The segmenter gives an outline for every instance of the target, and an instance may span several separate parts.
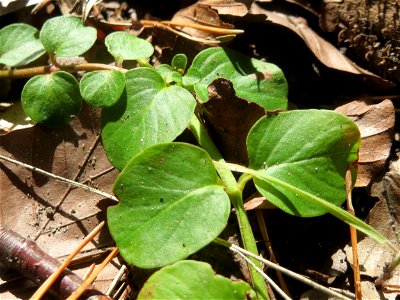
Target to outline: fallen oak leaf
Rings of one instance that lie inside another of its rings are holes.
[[[369,104],[365,101],[360,101],[351,102],[337,108],[336,111],[342,113],[354,121],[357,125],[361,134],[361,145],[359,155],[357,180],[355,186],[358,187],[365,187],[369,185],[373,179],[382,169],[385,165],[386,161],[389,156],[394,136],[395,113],[393,103],[389,100],[385,100],[377,104]]]

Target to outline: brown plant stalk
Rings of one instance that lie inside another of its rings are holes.
[[[5,267],[12,268],[30,279],[37,284],[41,284],[56,271],[60,264],[56,259],[50,256],[38,247],[34,241],[24,238],[3,226],[0,226],[0,261]],[[65,299],[69,296],[85,282],[70,270],[66,269],[59,277],[49,290],[52,295],[60,299]],[[81,298],[83,299],[98,300],[111,299],[92,286],[88,286]]]

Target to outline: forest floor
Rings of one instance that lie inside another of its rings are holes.
[[[276,64],[282,69],[288,82],[290,109],[327,109],[340,111],[355,121],[361,130],[362,143],[359,162],[359,174],[353,193],[353,202],[357,216],[382,232],[400,248],[400,191],[399,134],[400,80],[394,64],[384,68],[376,65],[383,51],[372,51],[368,43],[354,45],[364,34],[354,34],[354,21],[346,24],[343,9],[336,14],[331,6],[322,6],[322,1],[185,1],[103,1],[96,6],[87,22],[98,29],[98,37],[117,30],[127,30],[150,41],[156,49],[151,62],[155,65],[170,61],[176,53],[185,53],[191,61],[198,52],[210,46],[224,46],[256,58]],[[0,224],[27,238],[34,239],[41,248],[52,256],[61,260],[67,256],[92,229],[104,219],[106,210],[113,202],[83,190],[71,188],[64,184],[15,164],[0,160]],[[69,179],[82,182],[111,194],[114,181],[118,174],[107,159],[101,143],[100,111],[84,106],[80,115],[64,128],[50,129],[31,124],[21,113],[9,113],[7,102],[17,108],[25,78],[5,82],[0,78],[0,154]],[[261,253],[268,257],[268,248],[272,248],[277,262],[281,265],[327,286],[354,293],[352,255],[348,225],[329,215],[312,218],[298,218],[277,209],[267,208],[249,193],[246,206]],[[381,290],[374,281],[384,273],[385,265],[392,257],[384,248],[360,234],[358,246],[363,294],[365,299],[395,299],[399,293],[400,271],[398,266]],[[49,18],[68,13],[72,6],[67,0],[56,4],[49,3],[33,16],[30,11],[33,7],[21,7],[0,17],[0,28],[15,23],[27,23],[39,28]],[[213,244],[191,257],[210,262],[218,274],[248,280],[247,269]],[[82,276],[91,263],[102,261],[115,244],[105,228],[69,268]],[[0,299],[28,298],[37,287],[21,275],[0,266]],[[128,268],[119,283],[123,291],[117,299],[134,298],[149,275],[150,271]],[[141,26],[139,20],[162,20],[229,28],[244,29],[242,34],[221,38],[218,34],[205,30],[180,26]],[[318,292],[292,279],[284,277],[284,284],[294,299],[323,299]],[[96,279],[96,288],[106,291],[125,262],[116,257]],[[237,225],[233,216],[223,235],[235,236]],[[88,61],[101,56],[101,45],[84,55]],[[394,47],[388,57],[388,64],[393,62],[389,58],[400,54],[399,47]],[[132,22],[134,26],[121,27],[117,22]],[[269,269],[268,274],[278,281],[276,274]]]

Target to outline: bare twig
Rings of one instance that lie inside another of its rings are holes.
[[[350,298],[317,283],[303,276],[281,266],[273,263],[270,261],[260,256],[254,254],[240,247],[233,244],[229,243],[224,240],[218,238],[213,241],[223,246],[228,247],[232,251],[236,253],[240,252],[241,253],[251,257],[263,263],[267,266],[275,270],[277,270],[288,276],[293,278],[303,283],[312,287],[313,288],[333,297],[340,299],[347,300],[351,300],[355,298],[355,297]]]
[[[262,211],[260,209],[256,209],[256,215],[260,230],[266,247],[271,261],[275,263],[277,263],[277,261],[272,248],[269,237],[267,229]],[[285,293],[287,296],[292,297],[290,293],[286,283],[283,277],[281,272],[277,271],[276,271],[279,282],[282,289]]]
[[[291,298],[283,291],[281,289],[275,282],[258,267],[248,258],[243,254],[239,252],[237,252],[237,254],[247,261],[246,262],[256,269],[258,273],[260,273],[263,278],[268,282],[283,299],[287,300],[291,300]]]
[[[97,189],[95,189],[86,185],[62,177],[43,170],[27,164],[18,161],[7,157],[2,155],[0,155],[0,159],[10,162],[23,167],[34,172],[41,174],[54,179],[58,181],[63,182],[70,185],[102,196],[115,201],[119,201],[116,197],[112,195]]]

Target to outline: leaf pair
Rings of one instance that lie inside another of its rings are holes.
[[[97,33],[95,28],[84,25],[81,20],[73,16],[62,16],[53,18],[45,22],[40,32],[32,26],[25,24],[13,24],[5,27],[0,30],[0,63],[12,67],[23,66],[35,60],[46,52],[55,57],[67,57],[78,56],[89,50],[93,45],[97,38]],[[114,32],[106,37],[105,42],[108,50],[114,57],[118,64],[125,60],[135,60],[147,58],[151,56],[154,49],[150,43],[125,32]]]
[[[155,69],[147,68],[140,68],[128,71],[125,75],[126,83],[126,93],[117,105],[103,110],[103,128],[102,132],[103,144],[109,159],[117,168],[122,169],[130,159],[141,151],[157,143],[173,141],[188,125],[196,104],[195,99],[187,90],[195,90],[203,102],[208,99],[207,86],[215,79],[219,77],[224,77],[232,81],[237,92],[249,101],[258,103],[266,109],[285,109],[287,105],[287,85],[282,71],[274,65],[256,60],[231,50],[222,48],[209,48],[199,53],[185,74],[187,59],[182,55],[175,56],[171,66],[162,64]]]
[[[22,102],[24,111],[32,120],[50,127],[56,127],[65,125],[80,112],[82,97],[92,106],[101,107],[111,106],[117,102],[123,92],[125,85],[124,77],[122,73],[115,71],[102,71],[90,72],[84,76],[79,86],[75,78],[68,73],[61,71],[50,74],[36,76],[27,82],[22,93]],[[78,18],[70,16],[61,16],[46,21],[40,32],[34,27],[24,24],[13,24],[0,30],[0,62],[11,67],[26,65],[36,59],[47,51],[54,61],[59,57],[78,56],[90,49],[98,37],[95,28],[84,26]],[[108,50],[115,58],[117,64],[121,64],[125,60],[134,60],[147,58],[153,54],[153,48],[151,44],[126,32],[114,32],[106,37],[105,42]]]
[[[129,262],[140,267],[151,268],[163,266],[184,258],[202,248],[218,236],[225,226],[230,210],[229,199],[216,174],[216,170],[210,157],[202,148],[182,143],[165,143],[149,147],[133,158],[123,170],[115,183],[114,191],[121,202],[108,210],[108,220],[111,233],[118,246],[123,257]],[[344,187],[344,176],[348,166],[356,160],[360,139],[358,130],[355,124],[341,114],[330,111],[309,110],[286,112],[265,116],[255,124],[248,135],[247,142],[251,170],[257,175],[254,181],[258,190],[270,201],[288,213],[300,216],[316,216],[327,212],[323,207],[309,203],[305,197],[279,185],[262,179],[264,174],[326,200],[335,205],[339,205],[345,200]]]

